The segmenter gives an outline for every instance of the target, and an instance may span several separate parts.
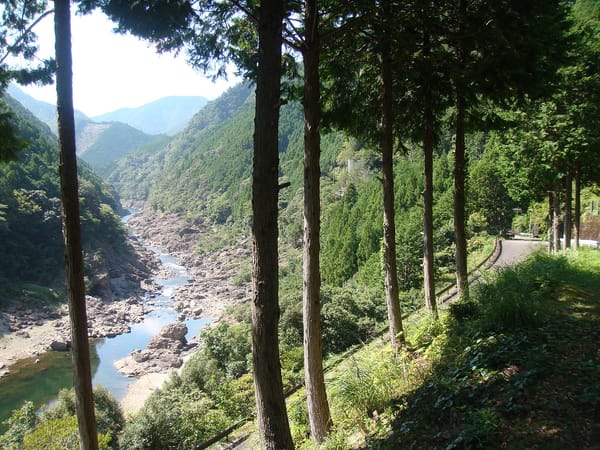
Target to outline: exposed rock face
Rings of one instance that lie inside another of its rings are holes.
[[[248,237],[240,239],[237,243],[226,246],[215,252],[200,255],[197,251],[198,243],[211,238],[212,229],[201,218],[190,220],[180,215],[170,214],[159,216],[142,213],[131,218],[127,225],[148,245],[164,249],[177,258],[180,264],[186,267],[190,275],[188,284],[178,289],[173,296],[174,308],[185,318],[211,317],[217,319],[223,314],[226,306],[248,301],[251,297],[251,282],[236,283],[232,282],[244,271],[249,273],[251,268],[251,243]]]
[[[188,330],[186,325],[182,323],[173,323],[167,325],[150,341],[146,350],[134,350],[130,356],[115,362],[115,365],[120,372],[129,376],[139,376],[148,373],[162,372],[167,372],[172,369],[181,367],[183,363],[182,352],[187,349],[187,342],[185,336]]]
[[[159,334],[152,339],[148,344],[148,349],[164,349],[179,350],[187,344],[185,336],[188,330],[186,325],[182,323],[173,323],[162,328]]]
[[[112,254],[103,250],[97,252],[87,261],[91,264],[93,275],[89,281],[88,291],[97,295],[86,296],[89,336],[93,338],[112,337],[129,331],[131,323],[142,321],[144,312],[143,299],[144,292],[156,292],[158,287],[151,278],[159,272],[160,262],[155,253],[145,248],[134,236],[129,236],[130,251],[125,254]],[[68,307],[66,303],[56,307],[48,306],[30,307],[16,301],[0,308],[0,376],[1,377],[9,373],[9,366],[19,359],[38,355],[48,350],[65,351],[70,348],[70,328],[68,316]]]

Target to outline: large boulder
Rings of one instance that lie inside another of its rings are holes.
[[[50,344],[50,348],[55,351],[67,351],[69,350],[71,345],[70,341],[66,340],[62,338],[55,338]]]
[[[169,324],[162,328],[158,335],[152,338],[148,345],[148,349],[180,349],[186,345],[187,343],[185,336],[188,330],[186,324],[179,322],[177,323]]]

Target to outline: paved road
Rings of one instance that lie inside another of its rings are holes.
[[[509,240],[502,240],[502,250],[499,257],[492,267],[493,268],[499,268],[513,266],[535,251],[544,248],[548,243],[539,240],[521,239],[517,237],[517,238]]]

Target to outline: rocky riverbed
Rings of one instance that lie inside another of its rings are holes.
[[[145,211],[131,218],[127,225],[132,232],[131,243],[140,258],[135,264],[129,263],[109,268],[99,257],[93,292],[100,295],[87,297],[89,335],[94,338],[109,337],[128,332],[132,323],[139,322],[152,307],[152,299],[144,301],[144,295],[157,291],[154,279],[165,279],[170,276],[149,247],[163,248],[177,258],[190,274],[188,283],[173,293],[174,307],[180,314],[179,319],[210,317],[219,321],[227,306],[246,301],[250,298],[249,283],[233,283],[240,270],[249,271],[251,256],[250,244],[247,239],[213,252],[200,254],[197,250],[198,243],[213,237],[215,230],[201,220],[192,221],[180,215],[159,215]],[[30,309],[19,305],[14,305],[0,311],[0,377],[10,371],[10,365],[20,359],[33,357],[51,349],[60,351],[68,349],[70,333],[67,307]],[[153,344],[147,349],[141,349],[116,364],[128,376],[146,376],[143,381],[147,382],[151,373],[164,375],[180,365],[183,360],[196,350],[198,341],[171,345]],[[153,380],[164,380],[164,376],[153,376]],[[161,333],[154,339],[159,343]],[[140,403],[139,396],[132,401]],[[170,358],[165,358],[167,350]],[[159,363],[162,359],[169,363]]]
[[[86,295],[89,337],[94,338],[109,337],[128,332],[131,324],[141,321],[144,314],[143,297],[147,291],[151,292],[157,289],[152,280],[153,274],[159,270],[159,261],[155,254],[145,249],[133,235],[129,241],[131,255],[138,257],[120,258],[110,258],[102,257],[92,259],[96,276],[91,281],[91,289],[95,295]],[[15,301],[0,309],[0,377],[9,373],[11,365],[21,359],[34,357],[49,350],[64,351],[70,348],[70,327],[67,304],[62,304],[55,307],[28,305]]]
[[[185,267],[189,274],[188,283],[178,288],[173,294],[173,307],[179,314],[179,321],[204,317],[211,317],[215,322],[221,319],[227,307],[249,300],[250,295],[249,283],[234,283],[235,276],[242,270],[247,270],[251,261],[251,251],[248,245],[248,240],[242,240],[236,245],[231,245],[209,253],[202,254],[196,250],[200,241],[214,239],[214,229],[199,219],[191,220],[177,214],[159,215],[143,213],[130,218],[128,225],[147,247],[161,248],[178,259],[179,264]],[[138,349],[127,357],[115,362],[115,366],[125,375],[138,377],[150,374],[164,374],[180,367],[185,359],[195,352],[199,344],[198,339],[194,338],[189,342],[185,342],[183,324],[177,323],[165,326],[150,342],[147,349]],[[160,272],[157,277],[167,278],[169,274]]]

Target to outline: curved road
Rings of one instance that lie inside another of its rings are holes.
[[[532,253],[547,246],[547,243],[543,241],[526,238],[519,238],[518,236],[514,239],[502,241],[502,249],[498,258],[492,266],[491,269],[512,266],[516,264]]]

